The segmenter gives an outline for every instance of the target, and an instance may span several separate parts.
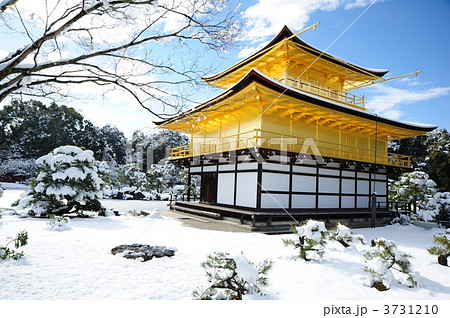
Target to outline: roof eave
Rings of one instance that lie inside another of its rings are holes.
[[[219,102],[225,98],[227,98],[241,91],[253,82],[259,83],[282,94],[285,94],[294,98],[301,100],[330,109],[370,120],[405,129],[422,132],[428,132],[437,128],[437,126],[431,125],[422,125],[398,121],[362,111],[353,108],[336,101],[329,100],[295,89],[276,81],[255,69],[252,69],[236,84],[220,94],[204,103],[184,113],[162,122],[153,122],[157,125],[167,124],[178,119],[181,119],[196,113],[201,110]]]

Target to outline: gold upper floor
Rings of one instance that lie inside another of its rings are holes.
[[[308,44],[297,37],[285,26],[281,31],[267,46],[238,63],[215,75],[207,76],[203,78],[207,83],[217,87],[227,89],[235,84],[252,69],[256,69],[268,76],[275,79],[290,79],[296,81],[302,81],[318,83],[324,87],[342,92],[346,92],[380,79],[384,75],[389,71],[385,70],[377,70],[364,68],[350,63],[319,50]]]
[[[296,140],[284,149],[290,152],[299,152],[306,151],[303,145],[306,140],[312,141],[322,156],[395,166],[410,167],[410,157],[387,153],[387,142],[424,134],[436,127],[398,122],[369,113],[366,108],[364,96],[360,97],[350,93],[348,91],[380,79],[388,71],[362,68],[334,57],[318,50],[293,36],[291,31],[285,27],[267,46],[249,57],[218,74],[202,78],[208,83],[226,90],[222,93],[189,111],[157,124],[159,128],[163,128],[191,134],[191,145],[177,148],[172,150],[172,159],[176,159],[216,153],[221,153],[251,147],[281,150],[281,144],[277,146],[277,140]]]

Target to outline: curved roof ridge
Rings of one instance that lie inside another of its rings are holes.
[[[238,62],[219,73],[207,76],[203,76],[202,79],[208,82],[226,75],[237,69],[240,65],[244,65],[256,59],[272,47],[290,36],[292,41],[302,46],[305,50],[314,55],[323,57],[323,58],[339,65],[353,69],[355,71],[366,74],[370,74],[374,76],[381,77],[390,71],[389,70],[368,68],[356,65],[345,60],[324,52],[317,48],[302,40],[298,36],[291,37],[295,34],[285,25],[277,35],[265,46],[256,52],[255,52],[246,58]]]

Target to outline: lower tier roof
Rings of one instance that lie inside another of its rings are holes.
[[[227,90],[202,104],[186,112],[161,122],[154,122],[158,127],[193,134],[213,128],[236,120],[236,115],[240,114],[248,116],[258,114],[267,116],[286,117],[313,122],[332,127],[338,127],[363,133],[368,135],[375,134],[379,137],[391,140],[406,138],[424,134],[437,128],[438,126],[413,123],[395,120],[355,108],[340,102],[322,97],[287,86],[267,76],[256,69],[252,69],[238,82]]]

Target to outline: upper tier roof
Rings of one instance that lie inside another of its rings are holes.
[[[344,81],[343,90],[350,90],[356,88],[360,85],[379,79],[386,74],[389,70],[383,70],[366,68],[353,64],[324,52],[314,47],[295,36],[291,30],[285,25],[276,37],[273,39],[264,47],[252,55],[217,74],[209,76],[205,76],[201,79],[212,85],[223,88],[229,88],[253,68],[255,68],[270,76],[275,78],[279,70],[274,70],[274,66],[285,67],[281,59],[283,58],[290,62],[302,65],[299,68],[299,73],[306,69],[312,70],[325,69],[328,75],[334,75]],[[286,46],[280,45],[286,42]]]

